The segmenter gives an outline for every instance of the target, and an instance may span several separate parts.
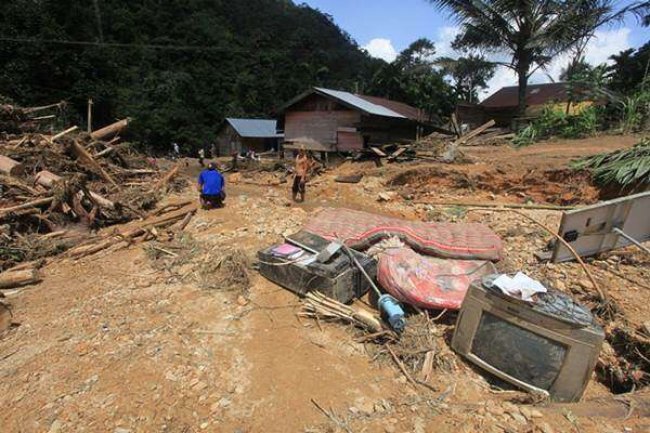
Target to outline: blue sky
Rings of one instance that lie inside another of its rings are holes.
[[[448,12],[440,10],[424,0],[294,0],[296,4],[305,3],[332,16],[337,24],[373,55],[389,60],[415,40],[422,37],[428,38],[436,43],[437,55],[454,55],[449,45],[457,33],[457,23],[450,17]],[[650,39],[650,28],[640,27],[634,18],[630,17],[623,23],[612,26],[604,27],[597,32],[597,37],[591,41],[587,54],[587,61],[593,64],[605,62],[610,55],[631,47],[639,47]],[[488,93],[505,85],[515,85],[514,76],[508,69],[500,68],[491,83]],[[555,79],[564,63],[564,59],[558,59],[548,72]],[[544,73],[538,73],[531,78],[531,82],[544,82],[550,80]],[[626,5],[630,1],[619,1],[618,5]]]

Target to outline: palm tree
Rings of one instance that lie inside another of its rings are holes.
[[[495,53],[507,53],[511,61],[494,63],[514,69],[518,77],[518,114],[524,116],[526,109],[526,92],[529,77],[539,68],[545,68],[555,56],[568,50],[592,36],[595,29],[604,24],[620,18],[639,5],[636,2],[616,11],[614,7],[615,0],[428,0],[433,4],[441,8],[449,9],[461,25],[461,32],[454,43],[454,48],[481,49]]]

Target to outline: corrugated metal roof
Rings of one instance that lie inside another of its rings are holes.
[[[567,88],[566,83],[559,83],[533,84],[527,86],[526,106],[543,105],[555,101],[562,102],[567,100]],[[485,107],[500,108],[514,107],[518,106],[518,86],[511,86],[502,88],[483,101],[480,105]]]
[[[414,120],[421,121],[423,117],[422,111],[405,103],[395,101],[383,98],[371,96],[363,95],[356,95],[359,97],[375,104],[383,106],[393,111],[398,113],[407,118]]]
[[[236,131],[241,137],[250,138],[279,138],[283,136],[282,134],[278,134],[276,128],[276,120],[262,119],[229,118],[228,118],[226,120]]]
[[[380,105],[378,100],[383,98],[375,98],[374,102],[359,95],[355,95],[351,93],[347,92],[321,88],[313,88],[319,93],[327,95],[338,100],[343,103],[354,107],[369,114],[379,116],[397,118],[407,118],[407,117],[383,105]]]

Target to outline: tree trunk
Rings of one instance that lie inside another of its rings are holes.
[[[23,173],[24,169],[23,165],[16,161],[12,159],[5,156],[0,155],[0,172],[4,173],[8,175],[19,175]]]
[[[52,188],[55,182],[61,181],[62,178],[59,176],[46,170],[44,170],[36,174],[35,179],[36,183],[43,186],[48,188]],[[109,209],[115,209],[115,203],[107,199],[102,196],[91,191],[89,191],[90,199],[96,203],[102,208]],[[80,191],[79,194],[84,195]]]
[[[518,77],[518,104],[517,117],[525,117],[527,107],[526,102],[527,87],[529,66],[527,63],[526,65],[519,67],[517,71]]]
[[[114,123],[107,126],[98,130],[91,132],[91,138],[95,140],[103,140],[119,133],[126,128],[130,120],[127,118]]]
[[[84,163],[92,169],[97,173],[105,180],[115,186],[119,186],[108,173],[103,169],[99,163],[98,164],[83,146],[81,146],[76,140],[73,141],[71,146],[73,151],[76,155],[79,160]]]
[[[37,270],[33,268],[19,271],[15,271],[7,272],[0,273],[0,289],[9,289],[37,283],[41,281],[41,278]]]

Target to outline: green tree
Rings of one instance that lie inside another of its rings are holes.
[[[47,103],[65,99],[76,113],[77,120],[82,123],[88,96],[94,99],[94,122],[97,127],[124,116],[132,117],[131,138],[166,149],[171,141],[183,142],[187,148],[202,145],[213,138],[217,127],[226,116],[271,116],[283,103],[314,85],[350,90],[367,87],[375,72],[384,62],[370,57],[326,15],[306,5],[296,5],[292,0],[249,0],[245,1],[217,0],[101,0],[80,2],[72,0],[14,0],[0,2],[0,92],[23,105]]]
[[[487,83],[494,75],[496,67],[494,63],[487,61],[484,56],[470,54],[466,57],[462,57],[455,59],[448,57],[442,57],[437,59],[435,63],[442,68],[443,73],[449,76],[453,79],[456,93],[461,100],[471,103],[478,103],[478,90],[487,88]]]
[[[642,83],[646,80],[650,73],[650,42],[637,49],[629,49],[609,57],[614,62],[609,68],[609,85],[612,90],[625,94],[630,94],[640,90]]]
[[[589,37],[595,29],[606,23],[619,18],[632,9],[634,5],[615,11],[612,0],[572,0],[540,1],[524,0],[428,0],[433,4],[451,11],[462,26],[462,30],[455,42],[455,47],[508,53],[510,61],[501,64],[514,70],[518,77],[518,113],[523,116],[527,107],[525,101],[528,79],[537,69],[546,67],[555,56],[569,49]]]
[[[444,80],[444,75],[433,68],[434,62],[435,48],[434,43],[427,39],[418,39],[401,52],[393,62],[384,64],[376,73],[368,90],[370,94],[388,98],[409,104],[424,111],[430,120],[448,116],[452,111],[455,105],[456,99],[453,88]]]

